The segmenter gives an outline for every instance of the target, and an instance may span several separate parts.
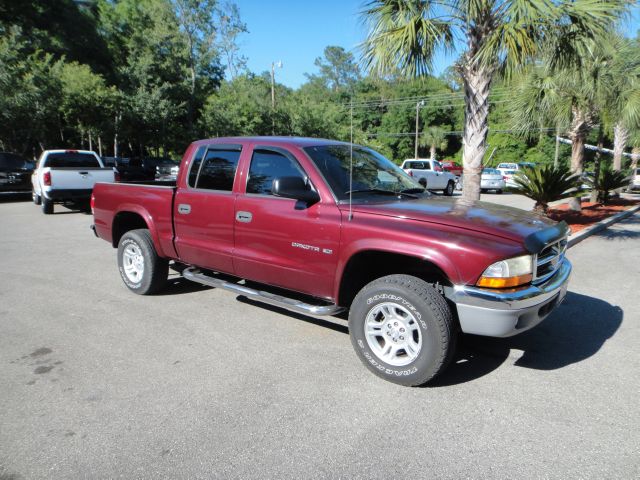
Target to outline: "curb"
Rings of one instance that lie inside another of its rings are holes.
[[[569,235],[567,248],[570,248],[577,244],[586,238],[594,234],[606,229],[610,226],[632,215],[640,210],[640,205],[637,205],[601,221],[570,236]]]

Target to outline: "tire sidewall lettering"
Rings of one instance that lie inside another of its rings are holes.
[[[411,311],[411,312],[416,318],[424,330],[428,330],[427,324],[424,320],[420,311],[410,302],[404,298],[394,294],[390,294],[385,293],[381,294],[377,294],[371,297],[367,298],[366,303],[370,306],[383,301],[392,301],[397,302],[404,307]]]

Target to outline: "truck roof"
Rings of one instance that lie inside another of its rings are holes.
[[[249,143],[262,143],[277,146],[291,146],[304,147],[328,145],[348,145],[348,143],[334,140],[304,137],[282,136],[247,136],[243,137],[219,137],[199,140],[193,143],[196,145],[238,143],[242,144]]]

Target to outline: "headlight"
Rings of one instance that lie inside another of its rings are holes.
[[[483,273],[477,283],[477,286],[493,288],[507,288],[514,287],[528,283],[532,280],[533,266],[533,257],[528,255],[503,260],[495,263],[489,266]]]

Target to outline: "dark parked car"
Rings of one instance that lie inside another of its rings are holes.
[[[31,191],[31,176],[35,166],[34,162],[30,161],[19,155],[12,153],[4,152],[0,152],[0,192],[4,193],[13,192],[27,192]]]

